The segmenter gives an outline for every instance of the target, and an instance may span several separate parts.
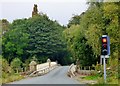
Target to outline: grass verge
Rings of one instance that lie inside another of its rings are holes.
[[[24,77],[18,74],[15,74],[11,75],[5,78],[2,78],[2,84],[8,83],[19,80],[23,79]]]
[[[81,79],[90,80],[97,80],[98,79],[98,75],[89,75],[91,76],[86,76]]]

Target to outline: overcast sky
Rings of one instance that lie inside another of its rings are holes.
[[[29,1],[25,0],[1,0],[0,3],[0,19],[6,18],[4,19],[6,19],[10,22],[11,22],[16,19],[28,18],[32,16],[32,12],[34,4],[37,4],[38,6],[39,13],[40,12],[42,12],[48,15],[50,19],[55,20],[57,20],[60,24],[65,25],[67,24],[70,19],[73,15],[73,14],[77,15],[81,14],[81,13],[86,11],[88,7],[87,3],[86,5],[87,0],[55,0],[57,1],[53,0],[27,0]]]

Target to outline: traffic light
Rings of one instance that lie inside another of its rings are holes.
[[[101,54],[104,55],[110,55],[110,41],[108,36],[107,35],[103,35],[102,38],[102,47]]]

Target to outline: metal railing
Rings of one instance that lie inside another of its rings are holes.
[[[95,67],[91,66],[80,66],[80,70],[95,70]]]
[[[84,75],[94,75],[95,73],[95,67],[91,66],[80,66],[79,74]]]

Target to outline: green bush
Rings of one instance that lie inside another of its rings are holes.
[[[18,58],[14,58],[16,59],[13,59],[12,63],[11,61],[11,66],[14,71],[18,73],[20,70],[22,63],[22,61]]]

